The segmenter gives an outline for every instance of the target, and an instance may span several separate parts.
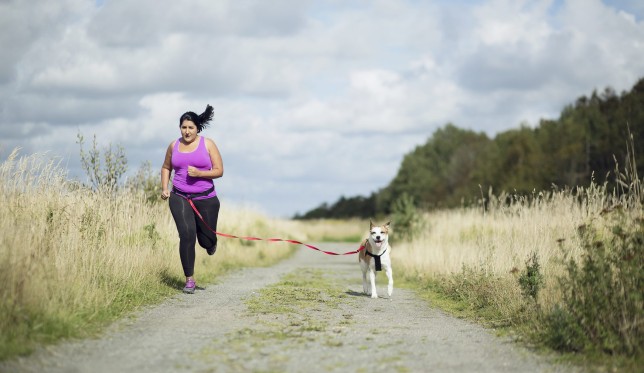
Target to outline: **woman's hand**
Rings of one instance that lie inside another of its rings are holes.
[[[200,170],[193,166],[189,166],[188,169],[188,175],[192,177],[199,177],[200,175]]]
[[[166,189],[167,190],[163,190],[161,194],[161,199],[165,200],[169,198],[170,194],[170,192]]]

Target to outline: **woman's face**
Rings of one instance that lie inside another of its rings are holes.
[[[182,136],[184,140],[185,141],[189,143],[195,140],[197,136],[197,127],[194,122],[193,122],[189,120],[184,120],[181,124],[180,128]]]

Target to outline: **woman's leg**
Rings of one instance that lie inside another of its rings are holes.
[[[169,206],[176,225],[180,240],[179,245],[179,252],[184,273],[187,278],[193,277],[194,271],[195,255],[196,233],[195,214],[187,200],[171,192],[169,200]]]
[[[220,208],[220,202],[217,196],[206,199],[193,201],[199,212],[200,212],[208,227],[199,218],[195,213],[195,215],[197,230],[196,236],[200,246],[208,250],[209,254],[214,253],[217,243],[217,235],[208,228],[209,226],[211,229],[216,231],[217,227],[218,216]]]

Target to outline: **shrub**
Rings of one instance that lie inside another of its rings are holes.
[[[91,149],[86,153],[83,148],[84,138],[80,131],[77,135],[77,142],[80,148],[80,158],[82,167],[94,188],[114,192],[118,187],[120,179],[127,171],[127,160],[124,149],[121,145],[117,145],[114,150],[111,144],[103,150],[103,162],[101,162],[101,153],[97,148],[96,135],[94,135]]]
[[[526,267],[518,279],[524,297],[531,297],[536,303],[537,299],[538,293],[544,283],[543,276],[540,271],[540,266],[537,253],[532,251],[531,255],[526,262]]]
[[[547,332],[544,336],[545,343],[552,348],[559,351],[574,352],[581,351],[585,343],[584,333],[578,322],[570,312],[557,304],[551,312],[546,315],[545,319],[547,326]]]
[[[402,240],[412,240],[423,228],[423,218],[417,207],[415,205],[413,197],[406,193],[404,193],[394,202],[392,210],[393,214],[392,219],[392,224],[396,231],[396,237]]]
[[[567,350],[594,349],[613,354],[637,355],[642,352],[644,344],[644,297],[644,219],[640,210],[635,217],[629,216],[627,212],[616,210],[608,218],[608,229],[602,229],[601,225],[593,224],[584,225],[579,228],[579,234],[582,241],[583,254],[580,259],[566,259],[565,264],[566,273],[560,280],[563,298],[561,307],[553,310],[547,317],[549,334],[546,338],[552,347]]]

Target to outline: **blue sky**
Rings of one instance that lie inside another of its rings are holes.
[[[160,168],[166,146],[179,135],[178,118],[184,111],[202,111],[206,104],[215,106],[215,121],[203,134],[217,142],[225,163],[225,176],[216,182],[224,207],[251,207],[273,216],[288,217],[345,196],[366,195],[386,186],[393,178],[404,155],[426,141],[436,129],[450,122],[460,127],[493,134],[524,124],[536,126],[540,118],[553,118],[578,97],[609,86],[618,91],[629,90],[644,73],[644,2],[632,0],[454,1],[384,0],[274,1],[142,0],[138,1],[38,0],[0,2],[0,41],[4,56],[0,62],[0,159],[4,159],[16,145],[22,147],[22,154],[45,152],[62,159],[72,177],[81,177],[76,136],[79,131],[89,139],[95,133],[100,147],[120,143],[125,149],[132,174],[145,160]]]

